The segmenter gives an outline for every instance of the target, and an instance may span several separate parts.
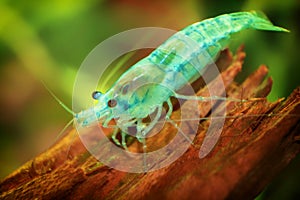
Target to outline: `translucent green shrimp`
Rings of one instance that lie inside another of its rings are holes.
[[[170,98],[173,97],[180,99],[192,99],[202,101],[208,101],[213,99],[226,100],[226,98],[220,97],[207,97],[180,95],[176,92],[188,83],[186,82],[192,82],[201,76],[200,71],[206,66],[215,60],[219,52],[225,48],[229,42],[230,38],[233,34],[246,29],[251,29],[288,32],[283,28],[275,26],[267,19],[265,15],[259,12],[251,11],[253,12],[239,12],[223,15],[193,24],[178,32],[172,36],[148,56],[138,62],[126,71],[105,94],[97,91],[91,96],[99,102],[95,106],[73,115],[75,122],[81,127],[86,127],[93,123],[98,122],[102,123],[102,127],[109,127],[108,123],[114,119],[116,123],[116,126],[112,136],[114,143],[127,149],[125,137],[130,132],[129,127],[135,127],[135,131],[134,135],[146,148],[145,137],[158,122],[161,117],[164,103],[168,104],[168,110],[164,118],[172,124],[176,125],[170,118],[173,108]],[[144,123],[143,119],[147,118],[150,114],[155,115],[150,122]],[[121,131],[121,143],[116,137],[120,129]]]

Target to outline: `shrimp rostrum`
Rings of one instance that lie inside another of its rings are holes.
[[[178,32],[172,36],[150,54],[129,68],[115,83],[106,93],[95,91],[92,95],[98,102],[95,106],[73,115],[75,122],[81,127],[86,127],[93,123],[98,122],[102,123],[102,127],[108,127],[111,120],[115,121],[116,125],[112,135],[112,139],[114,143],[127,149],[126,139],[126,135],[131,134],[128,127],[135,127],[134,137],[143,145],[145,151],[146,145],[145,139],[151,130],[158,122],[161,117],[164,103],[168,105],[168,110],[165,114],[165,120],[175,125],[175,123],[170,118],[173,108],[170,98],[173,97],[180,99],[186,100],[190,99],[202,101],[208,101],[213,99],[222,100],[226,100],[226,98],[213,96],[209,97],[194,96],[178,94],[177,91],[187,84],[192,82],[201,76],[201,70],[208,65],[215,61],[220,51],[226,48],[233,34],[246,29],[251,29],[288,32],[287,30],[272,24],[263,13],[254,11],[249,12],[239,12],[222,15],[195,23]],[[150,122],[144,122],[144,119],[155,112]],[[117,133],[121,133],[121,140],[117,139]]]

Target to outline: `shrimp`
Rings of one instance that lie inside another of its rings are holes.
[[[115,121],[116,125],[112,135],[113,142],[127,150],[126,135],[130,134],[129,127],[135,127],[134,137],[143,145],[144,152],[147,148],[145,138],[158,122],[162,115],[163,104],[168,104],[168,110],[165,115],[165,119],[176,127],[176,123],[170,119],[173,108],[170,98],[174,97],[178,99],[189,100],[207,101],[214,100],[226,100],[226,97],[221,97],[213,96],[209,97],[182,95],[177,92],[187,84],[193,82],[201,76],[200,72],[206,66],[214,62],[221,50],[225,49],[229,42],[232,35],[246,29],[251,29],[288,32],[286,29],[273,25],[262,12],[253,11],[249,12],[239,12],[222,15],[195,23],[187,27],[173,35],[149,55],[130,67],[115,83],[106,93],[95,91],[91,96],[99,102],[94,106],[88,109],[74,114],[74,119],[79,127],[86,127],[93,123],[98,122],[102,123],[102,127],[108,127],[111,120]],[[151,121],[146,123],[142,120],[154,113],[154,117]],[[121,139],[120,141],[116,138],[120,129]]]

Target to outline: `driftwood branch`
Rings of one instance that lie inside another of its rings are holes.
[[[300,151],[300,88],[296,89],[286,100],[281,99],[272,103],[263,98],[270,92],[272,83],[271,78],[266,78],[269,69],[262,65],[240,85],[232,81],[241,69],[245,55],[240,49],[234,58],[227,50],[222,53],[217,63],[221,70],[228,97],[250,99],[245,102],[238,102],[230,101],[226,102],[227,116],[220,139],[211,152],[204,159],[199,159],[199,150],[204,139],[210,120],[202,120],[193,144],[180,158],[170,165],[162,169],[146,173],[128,173],[119,171],[100,164],[94,157],[90,155],[82,144],[74,129],[69,132],[48,150],[25,164],[3,180],[0,184],[0,199],[56,199],[60,198],[69,199],[155,199],[161,198],[174,199],[196,199],[253,198],[261,192],[264,188]],[[176,131],[175,127],[162,130],[158,137],[147,142],[149,149],[157,143],[164,144]],[[199,104],[202,118],[210,115],[211,105],[208,101]],[[204,80],[197,80],[192,86],[199,91],[197,95],[208,96],[207,87],[199,90]],[[217,91],[219,87],[217,82],[213,80],[209,83]],[[172,119],[180,114],[180,110],[173,112]],[[139,143],[133,142],[129,149],[134,149]]]

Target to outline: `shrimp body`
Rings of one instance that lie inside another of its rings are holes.
[[[114,119],[118,128],[121,129],[122,138],[121,143],[116,139],[117,130],[112,136],[113,142],[126,148],[125,136],[129,133],[129,127],[135,127],[135,137],[141,142],[145,143],[144,139],[158,121],[161,115],[163,103],[167,103],[169,108],[165,118],[169,120],[172,110],[172,105],[170,101],[170,97],[174,97],[184,99],[189,99],[189,96],[180,95],[175,92],[180,89],[188,83],[192,82],[201,76],[201,70],[209,64],[214,62],[219,52],[225,48],[229,42],[232,35],[246,29],[253,29],[275,31],[287,31],[286,29],[275,26],[261,13],[253,11],[251,12],[238,12],[230,14],[226,14],[195,23],[187,27],[173,35],[149,55],[135,64],[126,71],[105,94],[98,92],[94,93],[93,97],[99,101],[96,105],[75,115],[75,120],[80,127],[84,127],[98,121],[105,127],[108,127],[108,122]],[[142,120],[154,112],[155,115],[151,122],[146,124]],[[199,96],[198,101],[204,98]]]

